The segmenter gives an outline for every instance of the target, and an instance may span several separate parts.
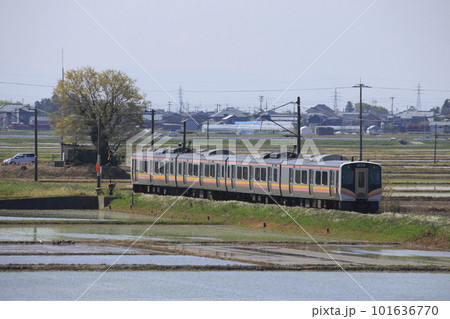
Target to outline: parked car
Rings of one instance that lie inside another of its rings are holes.
[[[176,133],[172,132],[167,135],[170,137],[177,137],[178,135]]]
[[[14,156],[14,157],[7,159],[3,161],[3,165],[14,164],[30,163],[34,163],[35,161],[35,154],[33,153],[19,153]]]

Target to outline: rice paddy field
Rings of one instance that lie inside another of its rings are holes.
[[[443,136],[437,140],[436,159],[434,164],[434,140],[424,139],[423,135],[365,136],[363,144],[363,157],[383,164],[383,181],[384,191],[379,215],[364,215],[355,213],[294,207],[286,208],[286,212],[272,205],[263,205],[234,202],[213,202],[189,198],[181,199],[167,211],[159,222],[172,223],[214,223],[226,225],[231,224],[249,228],[261,228],[265,222],[268,231],[295,233],[301,230],[286,213],[292,214],[310,232],[316,236],[327,236],[326,230],[331,231],[333,240],[342,241],[407,242],[418,242],[437,247],[450,247],[449,223],[450,209],[450,141]],[[94,165],[54,167],[53,161],[59,160],[60,138],[52,136],[52,132],[42,132],[39,138],[39,182],[34,182],[34,164],[0,166],[0,199],[78,195],[83,196],[96,195],[96,175]],[[151,215],[156,219],[177,199],[152,195],[132,194],[129,179],[123,178],[128,168],[122,167],[120,177],[112,176],[111,181],[116,184],[115,197],[111,204],[111,210]],[[304,140],[306,145],[315,145],[321,154],[339,154],[349,158],[359,156],[359,140],[357,135],[336,135]],[[236,145],[236,152],[241,153],[249,152],[249,146],[254,145],[253,151],[276,150],[275,144],[286,138],[279,136],[258,135],[256,141],[246,137],[241,139],[234,136],[227,140],[225,136],[212,136],[211,145],[219,141],[226,147]],[[0,156],[2,160],[21,152],[34,152],[34,137],[31,132],[0,132]],[[103,173],[103,188],[106,194],[109,181],[108,173]],[[167,142],[175,147],[180,141],[181,136]],[[91,144],[86,138],[82,143]]]

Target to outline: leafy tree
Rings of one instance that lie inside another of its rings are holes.
[[[143,121],[143,110],[147,107],[148,103],[135,85],[135,80],[130,79],[124,72],[113,70],[107,70],[100,73],[89,67],[85,67],[74,70],[70,70],[66,73],[64,81],[60,80],[54,92],[61,106],[54,116],[55,128],[55,136],[71,136],[72,140],[81,134],[90,136],[92,143],[97,147],[98,135],[98,124],[100,121],[102,157],[109,151],[115,151],[127,140],[129,136],[134,134]]]
[[[354,112],[355,110],[355,109],[351,101],[348,101],[345,108],[345,112],[350,113],[350,112]]]
[[[389,111],[385,108],[381,106],[374,106],[369,104],[363,103],[363,112],[369,112],[375,114],[381,115],[385,115],[389,113]],[[355,106],[356,111],[359,112],[360,104],[361,103],[356,103]]]
[[[450,115],[450,99],[446,99],[444,103],[441,108],[440,113],[441,111],[441,115],[448,115],[446,116]]]
[[[57,111],[60,105],[58,105],[58,102],[55,95],[53,95],[53,96],[51,99],[47,98],[41,99],[41,101],[36,101],[35,103],[35,107],[47,113],[53,113]]]

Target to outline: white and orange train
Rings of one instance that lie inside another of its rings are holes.
[[[277,203],[287,205],[362,211],[363,212],[377,212],[382,194],[382,171],[380,165],[372,162],[350,161],[338,155],[327,155],[300,161],[293,153],[263,153],[258,160],[246,155],[235,155],[228,150],[214,149],[192,152],[187,152],[181,148],[177,149],[167,148],[133,154],[132,161],[131,181],[135,192],[153,193],[164,195],[180,195],[222,200],[241,200],[265,203]]]

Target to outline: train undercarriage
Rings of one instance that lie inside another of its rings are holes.
[[[374,213],[378,211],[379,206],[379,202],[370,202],[366,200],[348,201],[342,201],[322,199],[306,198],[288,197],[259,194],[232,192],[217,191],[211,190],[178,188],[174,187],[147,185],[143,185],[133,184],[133,191],[137,193],[142,193],[162,195],[178,196],[182,195],[188,197],[203,198],[211,200],[236,200],[254,203],[271,204],[277,204],[287,206],[297,206],[310,208],[333,209],[355,211],[365,213]]]

